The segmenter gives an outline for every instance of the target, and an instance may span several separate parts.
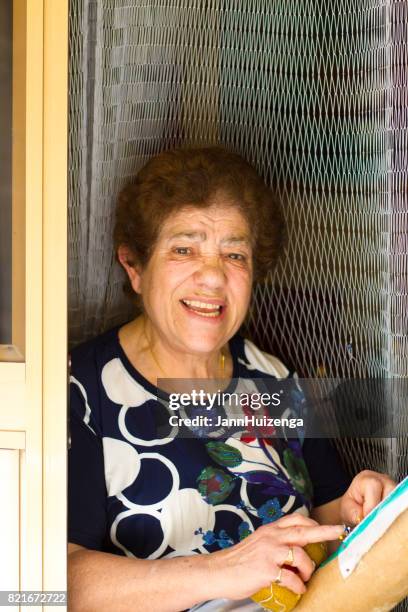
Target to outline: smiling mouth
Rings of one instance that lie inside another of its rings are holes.
[[[222,313],[224,309],[224,305],[218,305],[196,300],[183,300],[182,298],[181,302],[185,307],[197,314],[204,317],[214,318],[219,317]]]

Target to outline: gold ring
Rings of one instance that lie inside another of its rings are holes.
[[[294,564],[294,552],[292,547],[289,547],[289,548],[288,554],[284,562],[284,565],[293,566]]]
[[[281,578],[282,574],[282,567],[279,567],[279,571],[277,576],[272,582],[276,584],[281,584],[282,582]]]

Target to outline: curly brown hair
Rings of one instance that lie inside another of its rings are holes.
[[[218,146],[201,148],[183,148],[164,152],[151,159],[121,192],[117,203],[114,233],[114,244],[116,252],[121,245],[128,247],[134,258],[133,264],[146,265],[152,253],[164,221],[174,212],[191,205],[200,208],[210,207],[216,196],[221,194],[243,214],[251,230],[253,247],[254,280],[259,281],[264,279],[268,271],[273,268],[283,247],[284,239],[284,223],[280,205],[274,194],[265,184],[253,167],[239,155]]]

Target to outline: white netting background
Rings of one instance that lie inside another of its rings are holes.
[[[248,330],[261,347],[274,352],[305,376],[408,376],[407,222],[408,30],[408,2],[372,0],[307,0],[178,0],[159,2],[155,0],[70,0],[70,337],[73,344],[96,334],[131,315],[121,290],[122,278],[112,256],[111,241],[114,202],[120,188],[148,158],[161,150],[183,144],[224,143],[244,154],[281,195],[289,228],[287,253],[267,283],[256,288]],[[402,437],[386,441],[342,440],[340,444],[345,458],[353,457],[353,469],[365,466],[391,472],[398,479],[407,473],[407,443]]]

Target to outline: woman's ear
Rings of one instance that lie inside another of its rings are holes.
[[[118,260],[125,270],[129,278],[132,287],[135,292],[139,294],[141,293],[140,289],[141,283],[141,271],[140,266],[136,265],[134,261],[134,257],[131,251],[128,247],[124,245],[120,245],[117,252]]]

